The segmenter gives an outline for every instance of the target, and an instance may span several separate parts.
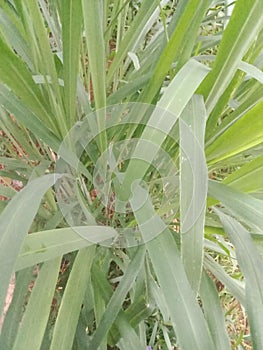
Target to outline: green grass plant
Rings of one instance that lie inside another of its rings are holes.
[[[15,290],[1,329],[0,348],[18,350],[152,349],[219,350],[252,348],[256,350],[263,350],[263,242],[263,204],[262,149],[263,135],[262,100],[263,0],[236,0],[232,16],[228,19],[226,7],[229,2],[216,0],[146,0],[142,1],[80,0],[6,0],[0,2],[0,177],[0,262],[1,266],[0,311],[4,309],[10,278],[15,275]],[[232,336],[219,283],[223,286],[230,300],[234,299],[248,320],[247,335],[243,330]],[[239,276],[233,275],[233,265]]]

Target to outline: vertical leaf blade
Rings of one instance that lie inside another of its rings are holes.
[[[217,291],[212,281],[207,274],[203,272],[201,284],[200,289],[200,293],[202,301],[202,305],[204,309],[205,316],[215,344],[215,350],[230,350],[231,348],[229,338],[227,334],[226,328],[224,320],[224,316],[223,311],[221,307],[220,302]]]
[[[39,272],[24,315],[16,339],[13,349],[20,350],[31,348],[36,350],[40,349],[50,311],[50,307],[54,293],[60,268],[60,264],[61,258],[57,258],[44,263]]]
[[[198,293],[203,266],[203,254],[204,232],[204,227],[206,207],[205,206],[207,194],[208,180],[208,176],[204,151],[204,141],[206,118],[206,113],[203,98],[199,95],[195,95],[190,101],[181,116],[180,121],[180,151],[181,155],[180,160],[180,210],[181,232],[181,239],[182,257],[185,269],[190,283],[194,291]]]
[[[92,349],[97,349],[101,342],[102,342],[121,309],[123,303],[128,292],[131,288],[144,261],[145,257],[145,251],[144,247],[139,247],[133,258],[127,268],[117,288],[111,298],[104,313],[96,331],[92,340],[89,346]]]
[[[66,287],[59,310],[55,325],[50,350],[71,350],[74,339],[75,331],[76,330],[82,303],[83,302],[84,294],[90,279],[90,271],[94,257],[96,248],[94,244],[93,246],[83,249],[79,251],[73,265]]]
[[[202,20],[210,1],[204,0],[188,0],[183,12],[181,14],[180,18],[174,31],[172,34],[155,67],[151,78],[142,95],[141,96],[140,101],[146,103],[151,103],[159,90],[174,60],[177,59],[178,71],[185,64],[190,57],[191,52],[194,45],[194,38],[196,37]],[[187,41],[189,45],[183,45]]]
[[[158,281],[170,314],[171,320],[181,348],[186,349],[210,350],[215,348],[202,312],[196,300],[195,295],[190,285],[186,275],[176,243],[168,228],[163,229],[155,239],[148,241],[149,235],[157,229],[165,226],[161,219],[155,214],[154,209],[146,191],[138,185],[133,187],[133,198],[130,204],[134,210],[136,219],[139,225],[143,238],[146,238],[146,247],[148,252]],[[148,199],[142,205],[142,198]]]
[[[106,65],[105,60],[104,34],[103,36],[104,28],[103,22],[104,16],[104,1],[100,0],[96,1],[90,0],[82,0],[82,5],[84,20],[84,26],[86,35],[88,51],[88,59],[91,73],[93,90],[96,109],[99,109],[105,107],[106,103],[105,76],[105,69]]]
[[[67,117],[67,120],[69,128],[72,127],[75,120],[76,110],[76,102],[77,80],[79,64],[80,46],[81,33],[82,25],[82,13],[81,0],[67,0],[63,5],[62,35],[63,41],[63,69],[64,83],[65,105]]]

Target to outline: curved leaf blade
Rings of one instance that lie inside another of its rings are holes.
[[[215,210],[221,221],[224,227],[235,247],[238,261],[245,278],[246,284],[245,291],[246,289],[246,304],[251,330],[251,336],[253,344],[253,349],[260,350],[263,348],[263,332],[262,334],[263,325],[263,259],[252,239],[249,233],[241,224],[231,217],[224,214],[219,210]]]

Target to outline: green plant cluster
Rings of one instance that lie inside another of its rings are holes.
[[[0,309],[3,313],[0,337],[0,349],[7,350],[53,350],[118,349],[122,350],[169,349],[192,350],[263,349],[263,84],[263,0],[236,0],[231,18],[227,16],[227,2],[215,0],[116,0],[1,0],[0,5],[0,199]],[[228,313],[222,306],[220,288],[237,301],[248,319],[248,327],[233,338],[227,326]],[[15,280],[15,287],[8,311],[5,304],[11,277]],[[108,201],[99,194],[99,187],[107,181],[110,187],[103,188]],[[134,241],[126,243],[125,232],[134,233]]]

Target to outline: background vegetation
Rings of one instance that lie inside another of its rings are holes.
[[[262,68],[263,0],[237,0],[229,21],[225,1],[207,0],[154,1],[100,0],[1,0],[0,5],[0,118],[1,140],[0,263],[1,267],[0,306],[3,311],[11,277],[16,278],[12,301],[4,318],[0,340],[0,349],[101,349],[201,349],[263,349],[263,235],[263,147],[263,77]],[[142,156],[149,151],[149,142],[168,155],[171,163],[162,164],[163,156],[156,157],[159,168],[138,160],[130,152],[126,158],[114,148],[112,160],[118,164],[119,178],[113,171],[109,183],[110,202],[105,204],[95,185],[92,176],[97,169],[97,159],[102,160],[99,170],[103,172],[103,155],[124,140],[134,140],[134,150],[140,144]],[[145,186],[135,186],[130,204],[132,210],[145,194],[150,194],[142,208],[126,213],[115,207],[114,199],[129,200],[132,182],[143,178]],[[132,228],[138,234],[137,243],[123,246],[119,242],[106,243],[117,231]],[[71,177],[65,162],[64,144],[72,151],[66,161],[75,163],[70,157],[76,150],[80,160]],[[163,170],[166,179],[176,178],[177,186],[163,187]],[[161,234],[151,240],[146,237],[156,232],[156,227],[161,227]],[[89,146],[81,144],[84,135],[89,135]],[[179,171],[174,174],[173,163]],[[70,201],[63,201],[65,193]]]

